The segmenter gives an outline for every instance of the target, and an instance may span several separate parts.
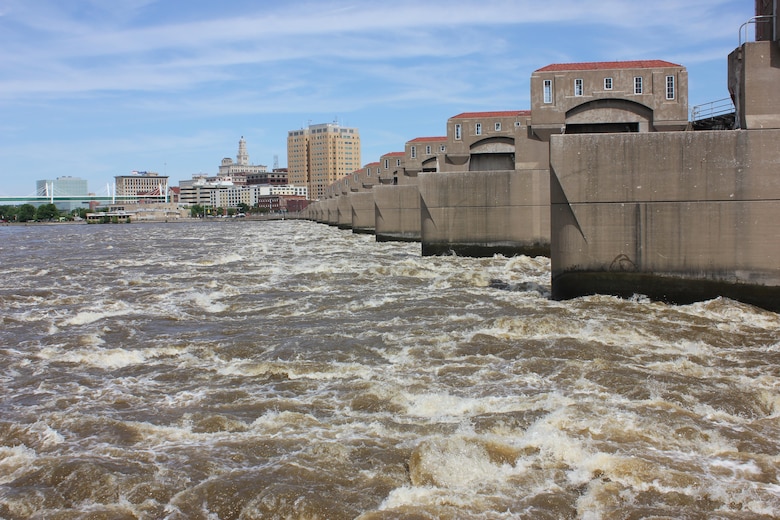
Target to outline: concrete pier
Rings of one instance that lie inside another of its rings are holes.
[[[682,303],[723,296],[780,311],[780,178],[777,170],[780,163],[780,130],[742,131],[729,131],[633,134],[560,135],[551,138],[551,224],[552,292],[555,299],[598,293],[626,296],[640,294],[664,301]]]
[[[370,191],[357,192],[349,195],[351,200],[352,216],[351,228],[354,233],[375,233],[376,227],[376,215],[373,189]]]
[[[375,186],[373,190],[375,206],[376,241],[420,241],[421,235],[420,210],[420,197],[417,183],[400,185],[383,185]]]
[[[549,255],[549,170],[507,170],[442,173],[419,173],[419,188],[421,200],[421,238],[423,255],[430,255],[454,253],[461,256],[491,256],[495,254],[510,256],[521,254],[532,256]]]
[[[324,223],[334,226],[338,225],[338,214],[337,197],[322,200],[318,203],[323,206],[323,211]]]
[[[352,213],[351,194],[341,194],[335,198],[337,211],[336,225],[341,229],[351,229],[352,225]]]

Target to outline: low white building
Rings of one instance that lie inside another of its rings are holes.
[[[232,186],[225,189],[211,191],[211,195],[210,206],[215,207],[232,208],[237,207],[242,203],[248,206],[253,207],[257,206],[260,197],[272,195],[287,195],[307,197],[308,193],[307,187],[303,186],[291,186],[251,185],[249,186]]]
[[[235,187],[232,181],[221,179],[211,179],[205,174],[195,174],[192,180],[184,181],[180,181],[179,185],[180,191],[180,203],[184,205],[198,205],[207,206],[212,205],[213,195],[216,192],[230,189]]]

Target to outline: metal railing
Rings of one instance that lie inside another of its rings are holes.
[[[696,121],[716,117],[735,112],[735,107],[730,97],[695,106],[691,110],[691,121]]]
[[[770,23],[772,31],[772,40],[776,40],[778,35],[774,34],[775,31],[775,15],[761,15],[759,16],[754,16],[740,26],[739,33],[739,48],[744,43],[748,41],[748,27],[752,25],[756,25],[759,23]],[[754,39],[755,37],[755,27],[754,29]],[[744,34],[744,40],[743,37],[743,32]]]

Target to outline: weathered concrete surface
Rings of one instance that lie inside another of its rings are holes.
[[[301,213],[301,218],[315,221],[321,223],[325,223],[325,218],[323,209],[323,205],[319,202],[311,202]]]
[[[323,208],[324,222],[335,227],[338,223],[338,213],[337,198],[330,198],[319,201]]]
[[[337,197],[336,196],[337,220],[336,225],[341,229],[350,229],[352,225],[352,211],[351,194],[343,194]]]
[[[780,130],[631,134],[555,135],[551,141],[551,230],[552,294],[557,299],[595,293],[629,296],[635,293],[666,301],[682,303],[723,296],[780,311]]]
[[[352,216],[352,221],[351,226],[354,233],[374,233],[376,229],[375,208],[374,195],[373,191],[364,191],[351,194]]]
[[[392,185],[380,185],[373,188],[375,207],[376,241],[420,241],[420,199],[418,187],[416,184]]]
[[[776,41],[747,42],[732,52],[728,58],[728,86],[735,103],[739,127],[743,129],[780,129],[780,63],[780,43]]]
[[[532,256],[549,255],[549,170],[537,170],[473,171],[469,172],[419,173],[419,187],[421,202],[421,238],[423,255],[446,254],[451,252],[464,256],[491,256],[498,253],[510,256],[521,254]]]

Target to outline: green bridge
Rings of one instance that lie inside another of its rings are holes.
[[[136,202],[140,200],[166,202],[165,196],[153,195],[112,196],[104,195],[68,196],[45,196],[35,195],[33,196],[0,196],[0,205],[16,205],[28,203],[33,204],[40,204],[62,202],[89,202],[94,201],[113,204],[120,203]]]

